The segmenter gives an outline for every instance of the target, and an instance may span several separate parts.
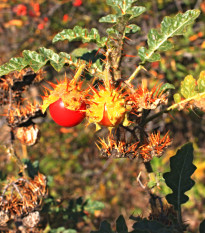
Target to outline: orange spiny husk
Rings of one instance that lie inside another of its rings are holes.
[[[71,110],[78,110],[85,99],[85,96],[86,90],[82,90],[82,82],[78,82],[78,84],[75,79],[70,80],[65,77],[66,78],[62,81],[58,81],[58,84],[54,84],[50,82],[49,83],[54,89],[52,90],[48,88],[46,88],[49,92],[45,91],[44,94],[46,96],[42,96],[43,100],[43,103],[41,107],[43,113],[45,112],[49,105],[55,102],[59,99],[61,98],[62,102],[63,102],[65,107]]]
[[[106,155],[108,157],[112,156],[120,158],[135,158],[139,156],[137,149],[139,142],[137,142],[133,144],[130,145],[128,144],[124,141],[116,141],[113,137],[112,135],[109,135],[107,140],[107,144],[106,141],[103,139],[99,138],[99,142],[98,140],[99,145],[97,144],[98,149],[102,151],[102,154]]]
[[[160,93],[160,89],[161,85],[155,86],[154,86],[150,92],[147,87],[148,86],[142,86],[138,86],[138,87],[133,94],[132,92],[126,99],[132,107],[132,111],[133,113],[142,111],[142,109],[156,109],[159,105],[163,104],[167,104],[168,98],[167,100],[167,95],[162,93],[162,90]]]
[[[157,157],[161,157],[165,149],[171,144],[171,140],[168,134],[169,132],[166,133],[164,137],[161,138],[160,136],[160,132],[158,131],[155,135],[155,133],[150,134],[148,138],[148,143],[147,143],[143,145],[139,148],[139,152],[145,162],[151,161],[154,156]]]
[[[116,88],[109,83],[109,86],[104,85],[106,86],[99,85],[98,90],[93,87],[90,87],[91,91],[91,94],[89,94],[90,98],[88,99],[89,105],[88,109],[87,110],[87,115],[89,123],[93,123],[109,127],[114,127],[121,123],[124,120],[125,114],[127,111],[126,107],[126,103],[122,89],[120,91],[120,85]]]

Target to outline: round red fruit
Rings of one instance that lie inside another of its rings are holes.
[[[64,104],[60,97],[60,99],[53,103],[49,105],[49,109],[52,119],[58,124],[64,127],[72,127],[77,125],[80,124],[85,117],[86,113],[85,114],[86,106],[85,102],[83,102],[78,110],[71,110],[65,107]]]

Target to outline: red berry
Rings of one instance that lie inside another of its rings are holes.
[[[64,127],[72,127],[77,125],[82,122],[82,121],[85,117],[86,113],[85,114],[86,105],[83,101],[79,109],[75,111],[76,110],[71,110],[65,107],[64,104],[61,99],[60,99],[55,102],[51,104],[50,103],[49,109],[52,119],[58,124]]]

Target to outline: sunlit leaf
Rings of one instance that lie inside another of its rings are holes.
[[[40,49],[39,47],[40,54],[44,56],[45,59],[49,61],[52,66],[53,66],[55,70],[59,71],[61,70],[65,63],[65,58],[60,56],[56,53],[50,49],[47,49],[43,47],[41,47]]]
[[[197,81],[198,86],[198,90],[200,93],[205,92],[205,71],[201,71],[200,76],[199,74],[199,79]]]
[[[183,81],[181,83],[181,89],[180,91],[183,97],[188,98],[189,98],[197,94],[196,89],[196,81],[193,77],[192,75],[187,75]]]
[[[66,29],[56,35],[53,39],[53,43],[60,41],[67,40],[70,42],[73,41],[81,41],[84,43],[92,42],[96,42],[98,46],[103,47],[105,46],[105,41],[108,39],[104,37],[102,38],[101,38],[97,29],[95,28],[93,28],[89,31],[86,29],[79,26],[76,26],[72,29]]]
[[[45,57],[43,55],[39,54],[38,53],[34,51],[24,50],[23,53],[24,58],[27,63],[34,71],[38,71],[41,68],[47,63],[48,59],[45,59]]]
[[[158,50],[159,51],[165,51],[171,48],[172,48],[172,44],[168,39],[174,36],[179,35],[183,35],[185,32],[188,26],[192,24],[197,17],[199,16],[200,12],[199,10],[189,10],[184,13],[178,13],[176,16],[172,17],[168,17],[168,16],[163,19],[160,30],[156,29],[152,29],[149,31],[147,43],[148,43],[148,49],[144,47],[141,47],[138,52],[139,55],[142,62],[148,61],[152,62],[155,61],[160,60],[160,56],[158,53],[154,53]]]
[[[140,27],[134,24],[129,24],[131,25],[126,26],[125,31],[125,33],[135,33],[139,31],[140,31]]]
[[[3,64],[5,65],[0,66],[0,76],[5,75],[11,72],[16,70],[19,71],[20,71],[27,66],[27,61],[25,61],[25,59],[21,57],[16,57],[18,58],[11,58],[8,63]]]

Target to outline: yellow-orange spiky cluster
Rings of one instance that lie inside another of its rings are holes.
[[[33,178],[35,179],[27,178],[11,179],[9,183],[5,186],[2,194],[0,197],[0,210],[1,214],[5,213],[5,216],[8,216],[8,220],[23,216],[33,211],[41,205],[43,197],[45,197],[47,193],[46,183],[46,179],[44,175],[43,175],[39,173]]]
[[[65,77],[66,78],[62,81],[58,82],[58,84],[54,84],[50,82],[47,82],[52,86],[53,90],[50,89],[45,87],[48,91],[44,91],[44,95],[46,96],[42,96],[43,100],[43,104],[41,107],[43,113],[45,112],[49,105],[55,102],[59,99],[60,99],[60,97],[63,102],[65,107],[71,110],[78,110],[84,100],[84,91],[81,90],[82,82],[78,82],[77,84],[76,80],[70,80]]]
[[[102,149],[96,144],[99,150],[102,150],[102,154],[106,155],[108,157],[112,156],[114,157],[127,158],[125,157],[131,158],[135,158],[139,156],[137,149],[139,141],[131,145],[128,145],[126,142],[122,141],[118,141],[117,143],[111,135],[109,136],[108,137],[108,142],[106,143],[107,142],[103,139],[99,138],[98,144],[102,147]]]
[[[163,104],[167,104],[168,98],[167,100],[167,95],[162,93],[162,90],[160,93],[160,89],[161,85],[158,86],[154,86],[150,92],[145,84],[141,86],[137,86],[139,87],[135,90],[135,92],[129,95],[126,100],[130,103],[132,107],[132,111],[136,113],[137,112],[141,112],[143,108],[144,109],[156,109],[159,105]]]
[[[153,133],[148,137],[148,143],[146,143],[139,148],[139,152],[142,157],[146,162],[152,160],[152,158],[156,156],[156,157],[160,157],[162,154],[165,148],[166,148],[171,144],[171,140],[167,132],[163,138],[160,137],[160,132],[155,133],[157,134]]]
[[[92,94],[90,95],[90,99],[86,102],[90,104],[87,110],[87,116],[90,123],[95,123],[100,125],[104,125],[109,127],[113,127],[119,124],[124,120],[125,114],[127,112],[125,98],[124,99],[125,93],[122,93],[122,89],[121,89],[120,85],[116,88],[109,83],[109,86],[104,85],[106,86],[99,85],[98,87],[99,91],[93,87],[91,87]],[[106,118],[107,124],[102,123]]]
[[[6,110],[5,114],[7,118],[8,125],[14,127],[20,125],[25,122],[31,117],[34,117],[36,113],[41,112],[40,106],[34,101],[33,105],[31,102],[27,102],[23,105],[17,105],[19,106],[13,105]]]

